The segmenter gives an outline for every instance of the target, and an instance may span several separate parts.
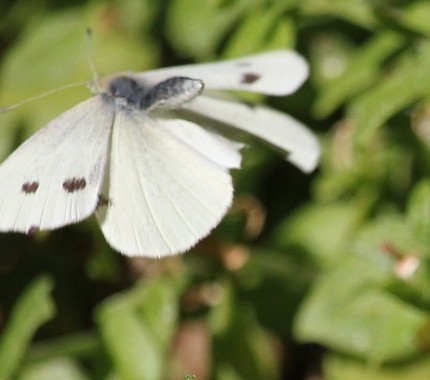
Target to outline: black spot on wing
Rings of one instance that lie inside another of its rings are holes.
[[[36,192],[39,186],[39,183],[35,181],[31,182],[25,182],[22,186],[21,188],[22,192],[26,193],[27,194],[31,194]]]
[[[112,203],[110,199],[104,195],[102,194],[98,194],[98,200],[97,204],[96,209],[98,209],[102,207],[109,207]]]
[[[86,182],[85,178],[81,177],[80,178],[74,177],[73,178],[69,178],[64,181],[63,184],[63,188],[66,192],[71,193],[82,190],[86,187]]]
[[[245,73],[242,75],[241,82],[243,84],[252,84],[261,78],[262,77],[258,74],[254,73]]]

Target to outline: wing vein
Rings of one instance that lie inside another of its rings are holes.
[[[218,214],[214,210],[200,199],[190,188],[183,186],[182,181],[180,181],[173,171],[169,173],[169,178],[174,178],[176,183],[184,190],[187,192],[212,214],[214,215]],[[200,154],[199,155],[203,160],[207,161],[209,165],[213,165],[218,169],[222,170],[222,168],[205,157]],[[159,158],[163,159],[164,157],[156,150],[152,148],[152,153]],[[175,141],[189,149],[183,142],[175,138]],[[156,132],[151,134],[156,137],[154,138],[161,140],[160,136],[158,136]],[[167,133],[158,128],[157,132]],[[162,190],[164,195],[166,193]],[[198,152],[195,153],[198,154]]]

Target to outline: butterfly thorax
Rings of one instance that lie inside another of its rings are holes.
[[[171,109],[178,108],[185,102],[189,101],[201,93],[203,89],[203,82],[200,80],[177,76],[169,78],[154,85],[147,85],[128,76],[120,76],[112,79],[108,84],[107,91],[102,94],[104,101],[113,102],[118,109],[123,110],[141,110],[148,111],[153,109],[162,107]]]

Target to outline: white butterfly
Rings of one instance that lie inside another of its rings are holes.
[[[200,115],[255,135],[287,153],[286,158],[305,172],[313,170],[317,163],[320,151],[316,138],[308,129],[289,116],[262,106],[249,106],[216,90],[243,90],[272,95],[285,95],[294,92],[307,77],[308,70],[306,62],[293,51],[280,50],[222,62],[181,66],[150,71],[143,73],[130,73],[110,78],[94,96],[62,114],[37,132],[8,157],[0,167],[0,231],[17,231],[27,233],[37,230],[50,230],[80,221],[95,213],[104,235],[111,246],[124,254],[160,257],[185,251],[194,245],[219,223],[231,204],[233,189],[229,169],[240,168],[241,157],[239,152],[242,146],[202,127],[187,119],[187,115]]]

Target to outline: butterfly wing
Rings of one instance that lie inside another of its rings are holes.
[[[244,144],[235,142],[225,138],[223,136],[207,130],[192,122],[182,119],[172,119],[168,118],[164,120],[160,120],[160,128],[165,129],[177,139],[194,150],[220,166],[230,169],[236,169],[240,168],[241,158],[240,150]]]
[[[293,93],[300,86],[308,76],[308,66],[305,60],[295,52],[287,50],[278,50],[235,59],[212,63],[195,64],[165,68],[134,74],[133,77],[145,84],[152,85],[173,76],[183,76],[202,80],[206,89],[221,90],[239,90],[255,92],[273,95],[285,95]]]
[[[235,162],[234,158],[223,166],[211,159],[211,152],[206,155],[192,147],[198,145],[200,136],[193,142],[186,144],[169,131],[172,127],[162,119],[147,119],[143,114],[134,116],[119,112],[113,129],[109,176],[103,194],[104,203],[98,208],[96,214],[105,237],[112,247],[125,254],[158,257],[183,252],[195,244],[219,223],[231,203],[233,190],[231,178],[226,167]],[[235,157],[228,145],[219,144],[216,149],[224,149],[227,156]]]
[[[113,110],[108,107],[100,97],[93,97],[62,114],[37,132],[13,152],[0,167],[0,231],[10,231],[29,232],[35,229],[47,230],[56,228],[79,221],[89,216],[94,210],[98,201],[98,194],[102,183],[108,154],[110,133],[113,117]]]
[[[314,135],[309,129],[299,122],[286,114],[261,106],[252,106],[229,99],[225,99],[206,96],[199,96],[182,106],[185,109],[247,132],[269,143],[287,153],[286,159],[305,172],[310,172],[316,167],[320,154],[320,149],[318,141]]]

